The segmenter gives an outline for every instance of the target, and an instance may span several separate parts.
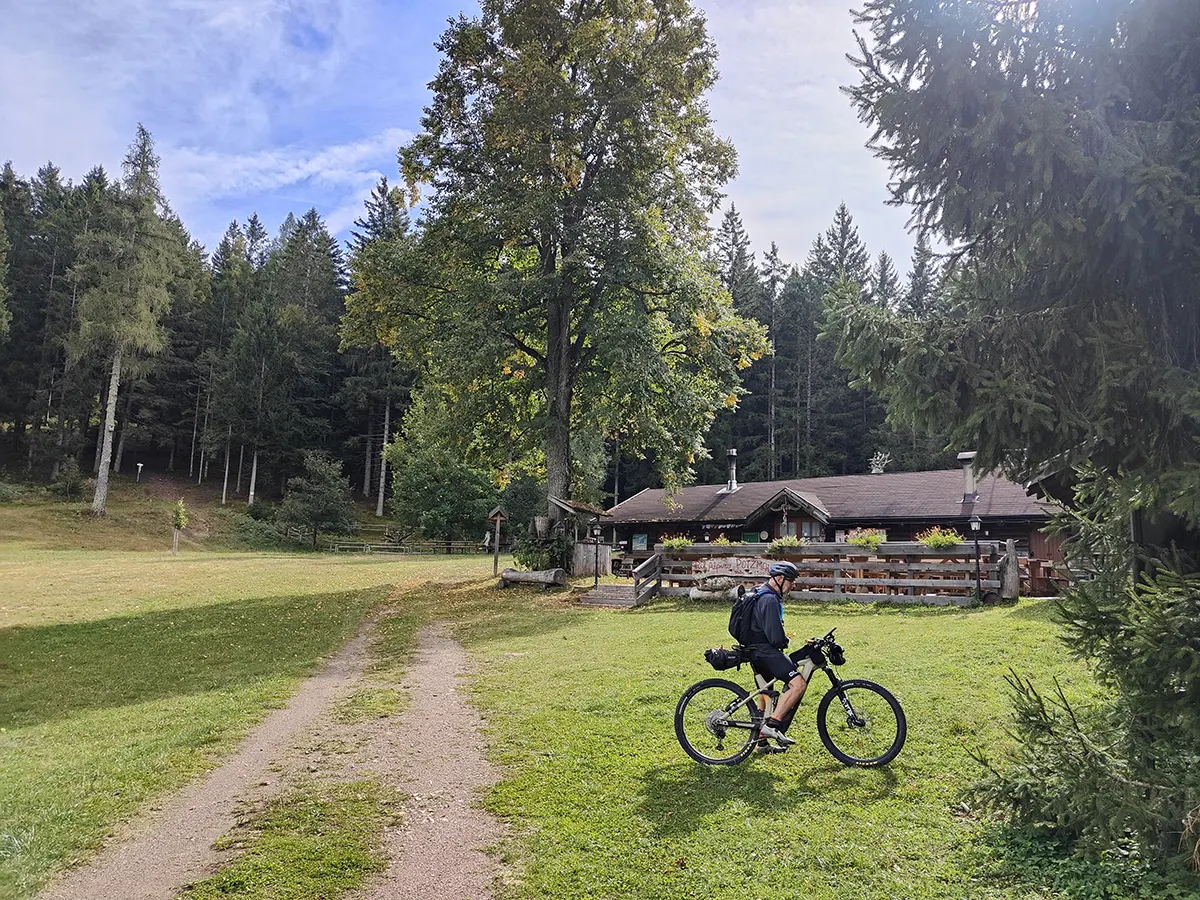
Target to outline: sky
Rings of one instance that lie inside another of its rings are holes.
[[[449,16],[477,12],[476,0],[87,0],[0,0],[4,22],[0,34],[0,155],[29,177],[48,159],[76,182],[97,163],[115,173],[139,121],[151,131],[158,145],[164,194],[194,236],[211,249],[232,219],[243,221],[255,210],[272,231],[287,214],[314,208],[344,237],[381,174],[397,180],[396,149],[416,131],[439,58],[434,46]],[[721,77],[709,100],[718,133],[732,140],[739,154],[739,176],[726,188],[760,256],[775,240],[785,261],[802,264],[815,237],[829,226],[839,202],[846,202],[872,255],[885,249],[907,272],[913,239],[906,229],[907,211],[886,205],[888,171],[864,146],[868,133],[838,88],[856,77],[844,54],[855,49],[847,0],[700,0],[720,54]]]

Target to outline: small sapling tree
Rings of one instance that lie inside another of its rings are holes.
[[[179,539],[181,531],[187,526],[189,519],[188,512],[181,497],[174,505],[172,509],[173,542],[172,547],[172,554],[177,556],[178,552]]]
[[[313,549],[316,549],[318,536],[321,531],[344,533],[351,531],[355,525],[355,512],[348,482],[343,472],[341,463],[320,452],[308,452],[304,458],[304,474],[289,480],[287,493],[276,515],[276,522],[312,528]]]

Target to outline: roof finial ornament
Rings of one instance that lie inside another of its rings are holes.
[[[869,468],[870,474],[876,475],[883,474],[886,468],[892,461],[889,453],[882,451],[878,451],[869,459]]]

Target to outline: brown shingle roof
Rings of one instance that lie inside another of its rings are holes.
[[[962,503],[964,483],[962,469],[936,471],[838,476],[743,484],[732,495],[723,491],[724,485],[703,485],[683,488],[673,496],[674,505],[668,505],[663,489],[647,489],[611,509],[612,523],[701,521],[731,523],[742,521],[785,487],[790,488],[827,512],[831,520],[907,520],[955,518],[975,513],[984,518],[1047,518],[1047,509],[1019,485],[999,475],[980,476],[975,487],[979,498],[971,509]]]

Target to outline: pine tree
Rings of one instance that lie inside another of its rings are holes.
[[[901,293],[899,275],[890,257],[885,251],[881,251],[871,272],[869,280],[869,291],[871,302],[878,306],[889,309],[898,307],[901,297]]]
[[[107,355],[109,375],[97,484],[92,506],[93,515],[105,514],[119,388],[123,365],[130,354],[149,354],[161,351],[164,339],[159,321],[169,304],[168,284],[171,277],[170,237],[158,212],[162,202],[158,182],[158,162],[149,132],[141,125],[123,163],[124,180],[102,213],[95,230],[83,238],[74,277],[87,286],[79,301],[79,326],[76,334],[75,353]]]
[[[922,318],[935,307],[941,287],[941,272],[937,259],[930,246],[928,235],[925,231],[921,231],[918,236],[913,255],[912,264],[901,308],[902,311],[917,318]]]
[[[7,338],[11,317],[8,307],[7,300],[8,293],[7,282],[8,269],[7,262],[7,257],[9,246],[4,220],[3,206],[0,206],[0,342]]]

